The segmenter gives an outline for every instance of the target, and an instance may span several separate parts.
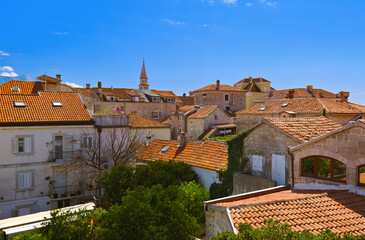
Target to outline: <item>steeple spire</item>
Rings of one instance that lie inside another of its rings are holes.
[[[143,59],[143,63],[140,76],[140,80],[139,89],[149,89],[148,81],[147,72],[146,74],[145,63]]]

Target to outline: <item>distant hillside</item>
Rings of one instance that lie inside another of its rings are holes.
[[[0,76],[0,84],[2,84],[10,80],[14,80],[29,81],[34,81],[38,80],[36,79],[30,75],[28,74],[23,74],[21,75],[20,75],[16,77],[10,77]]]

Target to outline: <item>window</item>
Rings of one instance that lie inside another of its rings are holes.
[[[268,107],[266,106],[262,107],[257,111],[263,111]]]
[[[154,119],[158,119],[159,117],[159,112],[152,112],[152,118]]]
[[[317,178],[323,179],[340,182],[346,182],[346,165],[337,160],[325,157],[319,156],[313,156],[302,159],[302,175]]]
[[[32,172],[19,172],[17,175],[17,189],[19,189],[19,190],[32,188]]]
[[[85,148],[92,148],[93,144],[93,137],[91,136],[84,136],[82,139],[82,147]]]
[[[169,147],[165,146],[167,147],[163,147],[160,153],[161,154],[166,153],[169,149]]]
[[[226,111],[230,111],[230,107],[228,106],[224,109],[226,109]]]
[[[13,153],[17,154],[26,153],[31,153],[32,151],[32,137],[30,136],[21,136],[13,138],[13,142],[12,144],[13,149]]]
[[[12,93],[20,93],[20,88],[18,87],[14,87],[10,90],[12,90]]]
[[[252,155],[252,169],[256,171],[262,171],[263,160],[263,156],[256,155]]]
[[[365,186],[365,165],[358,167],[358,185],[363,186]]]
[[[229,95],[227,94],[224,95],[224,100],[227,101],[229,101]]]
[[[152,100],[152,102],[160,102],[160,98],[158,97],[153,97]]]
[[[205,97],[208,95],[205,93],[203,93],[202,96]]]
[[[57,101],[53,101],[52,104],[53,107],[63,107],[63,106],[62,102]]]
[[[24,101],[15,101],[13,102],[14,106],[14,107],[19,108],[23,108],[27,107]]]
[[[167,100],[167,102],[173,103],[174,102],[174,98],[168,97]]]
[[[290,103],[284,103],[283,105],[282,103],[282,108],[284,108],[290,105]]]

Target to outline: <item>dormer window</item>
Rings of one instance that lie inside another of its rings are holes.
[[[284,108],[290,105],[290,103],[286,103],[282,104],[282,107]]]
[[[18,87],[13,87],[11,88],[12,92],[13,93],[20,93],[20,88]]]
[[[257,111],[263,111],[268,107],[266,106],[262,107]]]
[[[167,102],[172,103],[174,102],[174,98],[168,97],[167,100]]]
[[[15,101],[13,102],[14,106],[14,107],[19,108],[23,108],[27,107],[24,101]]]
[[[53,107],[63,107],[63,106],[62,102],[57,101],[53,101],[52,104]]]

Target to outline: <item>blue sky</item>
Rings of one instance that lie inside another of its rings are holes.
[[[139,82],[139,76],[143,58],[145,58],[150,87],[154,89],[172,90],[178,95],[211,84],[220,79],[222,84],[232,85],[244,77],[263,77],[269,80],[276,89],[305,87],[309,84],[337,93],[342,90],[350,91],[350,101],[365,105],[365,14],[365,1],[361,0],[181,0],[124,0],[84,1],[80,0],[46,1],[13,0],[1,2],[0,65],[0,75],[30,74],[32,76],[61,74],[64,81],[84,86],[87,82],[94,86],[101,80],[104,87],[117,87],[136,88]]]

